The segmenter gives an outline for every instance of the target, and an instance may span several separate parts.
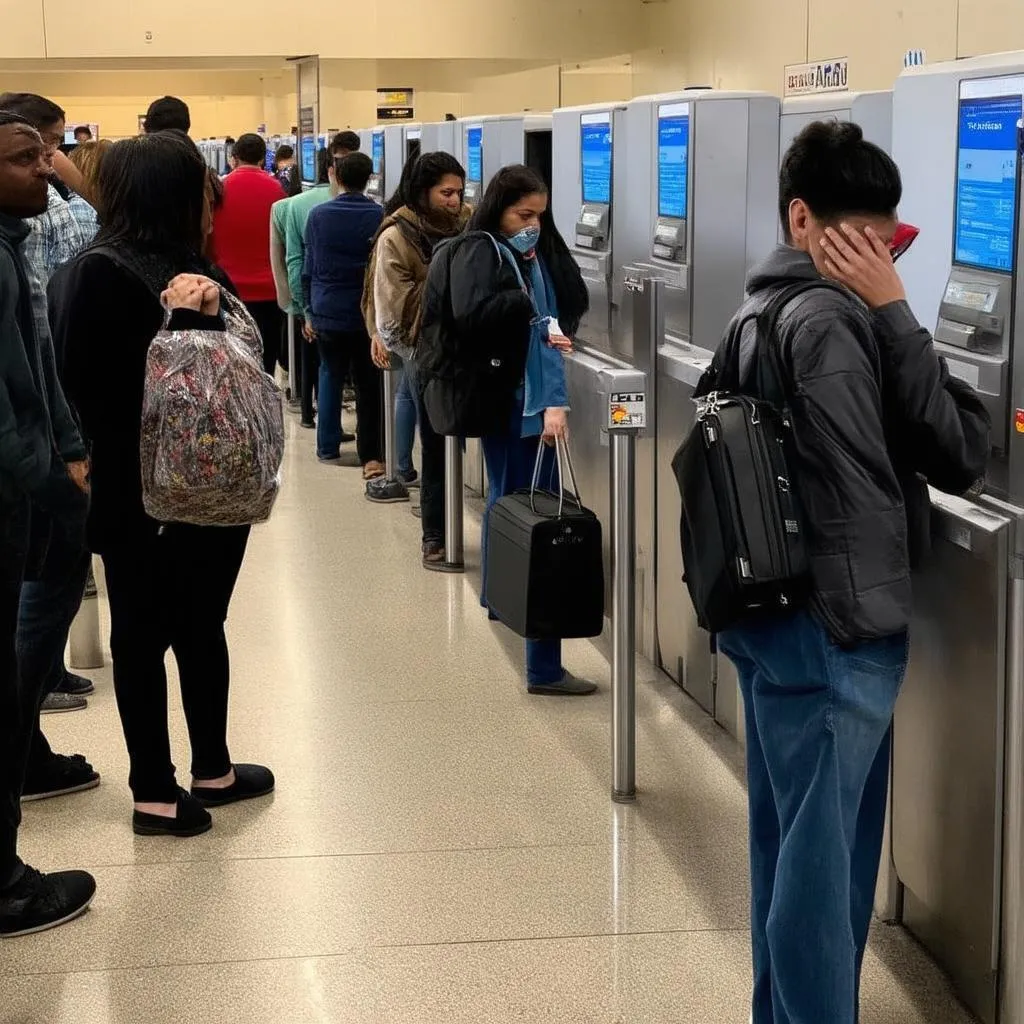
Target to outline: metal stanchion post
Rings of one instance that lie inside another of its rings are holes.
[[[71,669],[95,669],[104,667],[104,657],[100,632],[99,611],[99,599],[94,579],[91,573],[79,611],[72,624],[69,636],[69,658]]]
[[[636,569],[636,502],[635,469],[637,436],[646,426],[646,375],[639,370],[608,369],[601,374],[608,410],[606,426],[611,442],[612,491],[611,495],[612,565],[612,797],[615,802],[630,802],[636,799],[636,676],[635,669],[636,647]]]
[[[289,407],[293,409],[301,407],[301,357],[299,333],[296,329],[296,318],[289,314],[287,318],[287,330],[289,367],[288,376],[288,395]]]
[[[464,572],[464,498],[462,441],[459,437],[446,436],[445,444],[445,570],[453,573]]]

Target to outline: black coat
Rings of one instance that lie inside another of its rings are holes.
[[[911,527],[915,534],[914,548],[922,546],[929,519],[926,482],[948,493],[964,493],[983,476],[989,452],[990,420],[978,396],[967,385],[951,377],[929,334],[917,321],[906,302],[894,303],[872,312],[855,296],[835,288],[809,290],[792,302],[779,319],[778,336],[794,382],[793,419],[797,476],[811,551],[814,591],[811,608],[836,642],[845,644],[892,635],[908,627],[911,615]],[[771,300],[782,286],[820,277],[809,255],[782,245],[747,280],[749,298],[729,329]],[[754,335],[748,331],[741,343],[741,367],[752,359]]]

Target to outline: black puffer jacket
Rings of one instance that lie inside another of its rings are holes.
[[[813,611],[839,644],[891,636],[907,627],[911,614],[911,542],[927,536],[928,498],[925,482],[950,493],[964,493],[983,475],[989,450],[989,418],[979,398],[968,386],[950,376],[944,360],[936,354],[929,332],[920,326],[906,302],[894,303],[872,312],[854,295],[830,287],[807,291],[791,302],[779,320],[778,334],[794,383],[793,421],[799,485],[810,543],[814,582]],[[732,323],[734,327],[787,284],[820,278],[808,254],[781,245],[747,280],[748,301]],[[753,356],[753,331],[741,343],[741,374]]]

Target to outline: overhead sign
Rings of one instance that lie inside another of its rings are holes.
[[[926,51],[922,49],[911,49],[906,52],[904,58],[904,68],[923,66],[926,62]]]
[[[844,91],[848,89],[848,58],[838,58],[836,59],[786,66],[784,92],[785,97],[828,92]]]
[[[377,121],[414,120],[414,90],[410,88],[378,88],[377,93]]]

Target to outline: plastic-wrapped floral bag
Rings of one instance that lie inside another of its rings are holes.
[[[284,446],[283,408],[280,389],[262,367],[262,344],[257,327],[240,301],[222,290],[221,301],[226,331],[160,331],[151,343],[147,358],[142,420],[141,453],[143,496],[146,513],[158,521],[223,526],[254,524],[268,520],[278,493]]]

